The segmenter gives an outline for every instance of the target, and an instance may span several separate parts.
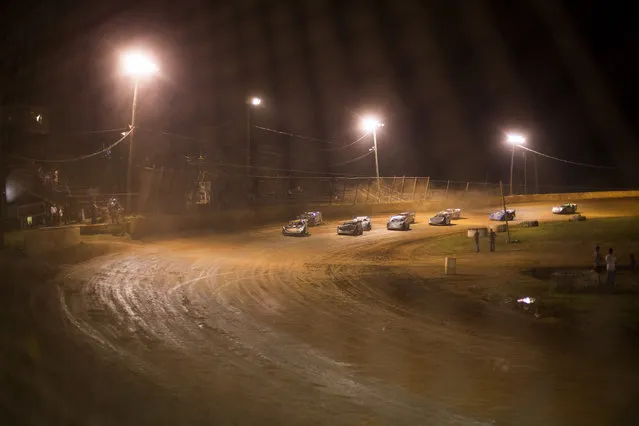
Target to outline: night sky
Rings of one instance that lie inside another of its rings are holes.
[[[185,151],[202,152],[228,164],[242,164],[246,124],[246,97],[255,94],[264,98],[264,106],[255,111],[255,125],[329,141],[300,139],[256,129],[254,136],[261,163],[274,168],[368,175],[375,174],[372,155],[343,166],[334,166],[365,154],[372,144],[368,138],[347,148],[335,149],[363,135],[358,126],[359,117],[373,112],[386,123],[379,133],[381,175],[414,175],[465,181],[508,181],[510,154],[503,132],[512,128],[527,133],[532,149],[574,161],[620,167],[615,171],[579,168],[540,158],[539,163],[541,185],[636,186],[637,172],[637,50],[639,38],[630,2],[559,1],[543,0],[499,1],[460,0],[438,1],[343,0],[131,1],[9,2],[0,6],[2,43],[2,103],[29,103],[49,107],[51,136],[60,152],[84,154],[115,135],[71,137],[76,132],[126,127],[130,117],[132,82],[118,71],[118,56],[129,47],[142,48],[154,55],[162,75],[142,84],[139,103],[140,156],[179,156]],[[194,137],[190,139],[161,135],[160,131]],[[518,171],[524,162],[518,153]]]

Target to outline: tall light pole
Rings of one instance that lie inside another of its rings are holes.
[[[374,117],[367,117],[362,120],[362,128],[367,132],[372,132],[374,145],[373,148],[375,156],[376,176],[377,180],[378,192],[380,188],[380,175],[379,170],[378,151],[376,135],[377,128],[382,127],[384,124]]]
[[[122,61],[123,69],[126,74],[134,78],[134,83],[131,122],[130,126],[129,145],[126,186],[127,197],[126,206],[129,213],[132,211],[131,194],[132,178],[131,180],[133,153],[133,138],[135,131],[135,124],[137,105],[138,87],[141,79],[148,77],[157,73],[158,69],[157,65],[148,57],[141,53],[134,52],[123,54]]]
[[[519,134],[511,133],[507,133],[506,141],[512,145],[511,163],[510,168],[510,195],[513,195],[513,181],[514,159],[514,155],[516,146],[525,144],[526,139],[523,135]]]
[[[252,112],[254,108],[259,107],[262,103],[262,99],[258,97],[252,97],[247,100],[247,131],[246,138],[247,136],[246,145],[247,154],[246,159],[246,175],[250,177],[252,164],[251,165],[252,159]]]

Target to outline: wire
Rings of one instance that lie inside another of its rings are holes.
[[[345,145],[337,147],[338,148],[327,148],[323,150],[330,151],[338,151],[349,147],[359,142],[363,139],[369,135],[369,133],[365,133],[360,137],[352,142],[349,143]]]
[[[519,147],[526,150],[538,155],[551,159],[565,163],[580,166],[601,169],[617,169],[617,167],[608,166],[604,166],[594,165],[583,163],[571,161],[555,157],[535,151],[523,145],[519,145]]]
[[[335,164],[332,165],[332,167],[336,167],[352,163],[364,158],[370,155],[375,151],[372,150],[362,155],[357,157],[350,160]]]
[[[277,129],[272,129],[260,126],[254,126],[254,128],[264,131],[293,137],[299,139],[312,141],[317,142],[322,142],[331,144],[333,142],[325,141],[327,140],[312,137],[296,134],[284,131],[276,130]]]
[[[133,128],[127,132],[118,140],[112,144],[105,148],[99,151],[89,154],[77,157],[62,159],[55,160],[39,159],[30,158],[16,155],[12,155],[12,157],[26,161],[48,163],[61,163],[79,161],[93,157],[97,156],[110,150],[121,143],[130,135],[133,130]]]

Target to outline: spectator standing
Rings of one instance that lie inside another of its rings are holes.
[[[492,228],[491,228],[489,236],[490,242],[490,252],[494,252],[495,250],[495,246],[496,234]]]
[[[479,241],[479,232],[476,228],[474,235],[473,236],[476,248],[476,252],[478,253],[480,252]]]
[[[609,248],[608,254],[605,258],[607,274],[607,285],[613,290],[615,290],[616,266],[616,258],[613,254],[613,248]]]

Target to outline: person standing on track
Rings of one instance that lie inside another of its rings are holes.
[[[491,228],[489,236],[490,244],[490,252],[494,252],[495,251],[495,247],[496,233],[493,231],[495,230]]]
[[[616,258],[613,254],[613,248],[609,248],[608,254],[605,258],[607,274],[607,284],[614,292],[615,288],[616,268]]]
[[[476,248],[476,252],[478,253],[480,252],[479,241],[479,232],[476,228],[474,235],[473,236]]]

